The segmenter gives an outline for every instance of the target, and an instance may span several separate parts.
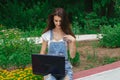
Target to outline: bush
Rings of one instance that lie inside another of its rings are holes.
[[[90,34],[93,33],[91,34],[95,33],[93,34],[98,33],[99,29],[99,25],[101,24],[102,20],[103,19],[100,19],[98,15],[94,12],[90,12],[92,13],[87,14],[89,13],[84,14],[86,13],[78,13],[80,14],[76,17],[74,17],[74,20],[72,24],[73,26],[73,32],[76,34],[84,34],[82,33],[86,34]]]
[[[118,24],[113,27],[109,26],[111,25],[107,26],[103,26],[101,29],[102,37],[104,38],[100,39],[100,46],[105,47],[113,48],[120,47],[120,33],[119,35],[120,31],[120,24]]]
[[[18,30],[20,29],[9,29],[7,30],[1,30],[0,33],[0,67],[4,68],[8,68],[14,66],[18,67],[19,68],[23,67],[21,68],[23,68],[27,65],[31,63],[31,54],[34,53],[38,53],[38,52],[40,48],[40,44],[39,46],[35,45],[33,41],[27,41],[27,39],[22,39],[21,34],[23,33]]]
[[[74,58],[72,59],[70,56],[70,52],[68,50],[68,58],[73,66],[78,66],[80,63],[80,56],[79,52],[76,52],[76,54]]]
[[[73,66],[78,66],[80,63],[80,55],[77,51],[75,57],[76,58],[71,59],[70,57],[70,60]]]

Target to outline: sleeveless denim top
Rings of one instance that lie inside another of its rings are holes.
[[[48,55],[55,55],[60,56],[64,56],[66,60],[68,60],[67,47],[67,42],[63,40],[55,42],[53,40],[52,42],[53,36],[52,29],[50,32],[50,42],[48,46]]]

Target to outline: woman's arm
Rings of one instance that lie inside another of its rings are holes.
[[[73,58],[75,57],[76,53],[76,40],[73,36],[69,35],[65,35],[67,36],[64,36],[64,39],[68,42],[68,46],[70,53],[70,57]]]
[[[76,53],[76,41],[72,41],[68,43],[70,53],[70,57],[73,58],[75,57]]]
[[[41,48],[40,54],[46,54],[47,42],[43,40]]]

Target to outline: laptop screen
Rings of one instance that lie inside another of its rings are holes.
[[[57,56],[47,55],[33,54],[32,55],[32,68],[33,74],[41,75],[45,76],[44,75],[50,74],[49,73],[55,76],[65,76],[65,57],[61,56]]]

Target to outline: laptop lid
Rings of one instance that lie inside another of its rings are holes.
[[[62,76],[60,77],[65,76],[65,57],[61,56],[57,56],[47,55],[36,54],[32,54],[32,68],[33,74],[41,75],[45,76],[43,75],[46,75],[50,73],[55,76]]]

